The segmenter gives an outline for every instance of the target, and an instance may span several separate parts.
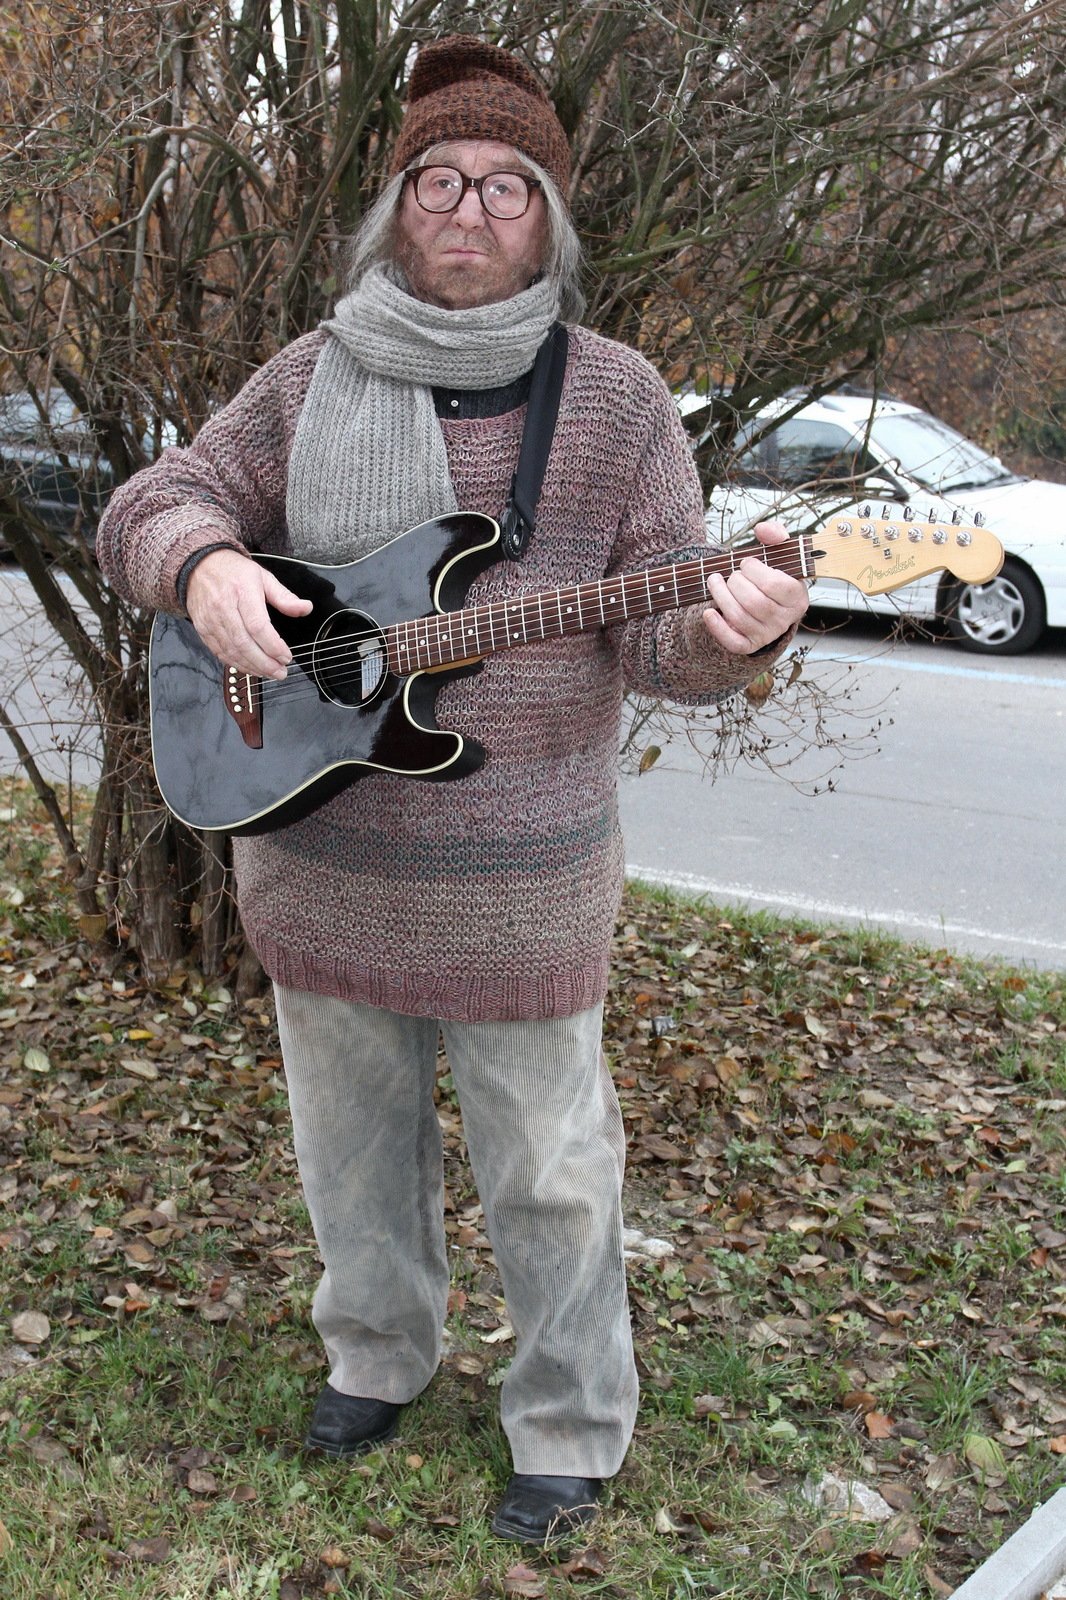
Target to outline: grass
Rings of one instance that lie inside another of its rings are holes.
[[[15,788],[0,877],[0,1291],[6,1311],[0,1347],[0,1576],[3,1593],[32,1600],[315,1600],[324,1595],[470,1600],[496,1595],[755,1600],[943,1596],[1062,1482],[1066,1442],[1066,1123],[1066,1013],[1062,977],[965,960],[874,936],[788,924],[631,889],[617,935],[606,1039],[628,1131],[627,1223],[672,1245],[672,1255],[630,1261],[631,1302],[643,1391],[636,1439],[587,1546],[526,1553],[492,1538],[487,1519],[511,1469],[496,1409],[509,1343],[490,1341],[504,1309],[469,1175],[445,1062],[439,1082],[447,1152],[447,1233],[454,1266],[447,1355],[391,1445],[351,1465],[302,1456],[301,1427],[326,1371],[308,1312],[318,1269],[292,1156],[273,1018],[265,1001],[244,1008],[191,974],[155,992],[93,969],[75,934],[61,873],[23,792]],[[892,1520],[847,1521],[812,1503],[809,1490],[831,1472],[879,1491]]]

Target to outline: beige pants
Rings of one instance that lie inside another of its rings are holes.
[[[449,1279],[443,1227],[441,1136],[433,1102],[438,1032],[443,1036],[463,1115],[468,1150],[516,1339],[516,1353],[501,1387],[501,1414],[517,1472],[609,1477],[619,1469],[632,1433],[637,1396],[621,1240],[621,1190],[625,1139],[618,1101],[601,1052],[602,1007],[569,1018],[537,1022],[442,1024],[276,986],[277,1009],[302,1183],[325,1269],[312,1306],[314,1321],[328,1352],[334,1389],[404,1403],[426,1387],[439,1361]]]

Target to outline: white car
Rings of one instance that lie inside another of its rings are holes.
[[[764,517],[781,516],[792,531],[817,527],[835,512],[871,507],[866,514],[890,516],[909,506],[920,519],[982,521],[1003,544],[1007,556],[999,574],[986,584],[963,584],[946,575],[932,575],[884,595],[867,597],[840,579],[821,579],[811,586],[811,604],[827,608],[901,615],[926,621],[941,620],[964,649],[1012,655],[1033,649],[1049,626],[1066,626],[1066,485],[1015,476],[997,459],[941,421],[912,405],[843,392],[806,402],[794,395],[776,401],[740,432],[726,479],[712,492],[707,518],[708,536],[718,543],[734,541]],[[687,394],[679,402],[683,414],[697,412],[707,401]]]

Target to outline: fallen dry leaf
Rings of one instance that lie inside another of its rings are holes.
[[[579,1552],[570,1559],[556,1568],[557,1573],[569,1579],[582,1578],[599,1578],[605,1576],[607,1569],[607,1561],[602,1552],[590,1546]]]
[[[895,1424],[892,1418],[882,1413],[872,1410],[865,1414],[864,1423],[869,1437],[879,1439],[888,1439],[894,1436]]]
[[[547,1592],[544,1578],[525,1563],[519,1562],[507,1570],[503,1578],[504,1596],[515,1597],[519,1600],[542,1600]]]
[[[41,1344],[49,1337],[51,1326],[48,1317],[41,1312],[29,1310],[18,1313],[12,1318],[11,1325],[12,1334],[15,1340],[22,1344],[32,1346]]]
[[[149,1564],[159,1564],[169,1559],[171,1551],[170,1541],[164,1536],[156,1536],[147,1539],[131,1541],[126,1548],[126,1555],[131,1561]]]
[[[955,1585],[944,1580],[932,1567],[925,1565],[923,1569],[923,1575],[935,1600],[949,1600],[955,1590]]]
[[[980,1472],[986,1475],[1003,1475],[1006,1470],[1005,1458],[1001,1447],[994,1439],[975,1433],[970,1433],[965,1436],[963,1444],[963,1454],[966,1460]]]

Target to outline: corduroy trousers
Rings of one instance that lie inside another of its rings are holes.
[[[426,1386],[438,1365],[449,1285],[443,1221],[442,1137],[433,1101],[438,1038],[442,1034],[460,1103],[468,1151],[516,1340],[516,1352],[501,1386],[501,1415],[516,1472],[609,1478],[619,1469],[632,1434],[637,1397],[622,1245],[623,1123],[601,1047],[602,1008],[548,1021],[441,1024],[275,985],[276,1002],[300,1174],[324,1268],[313,1304],[313,1319],[329,1355],[331,1386],[343,1393],[406,1403]]]

